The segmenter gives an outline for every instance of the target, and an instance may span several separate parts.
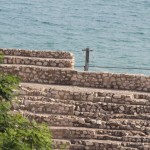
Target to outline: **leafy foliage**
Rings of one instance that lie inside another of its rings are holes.
[[[7,75],[2,73],[0,75],[0,94],[1,98],[3,98],[8,101],[12,99],[14,95],[13,90],[17,88],[20,80],[18,80],[20,79],[16,77],[11,75]]]
[[[0,142],[1,140],[0,146],[2,149],[3,150],[42,150],[50,150],[51,148],[51,143],[50,138],[51,140],[51,135],[48,128],[45,124],[37,124],[37,123],[33,121],[31,122],[27,119],[23,117],[21,116],[23,115],[17,114],[13,115],[8,113],[9,114],[5,115],[5,119],[3,118],[4,121],[0,122],[0,127],[2,127],[0,131],[1,131]],[[7,123],[6,121],[7,119]]]
[[[4,62],[3,61],[4,56],[0,48],[0,63]]]
[[[18,87],[19,83],[20,80],[18,78],[11,75],[6,75],[2,72],[0,75],[0,150],[51,150],[51,135],[47,125],[43,124],[39,124],[34,121],[31,121],[24,117],[20,114],[18,113],[14,113],[14,111],[11,111],[11,104],[14,96],[15,96],[13,91]],[[0,58],[4,58],[1,56],[0,54]]]

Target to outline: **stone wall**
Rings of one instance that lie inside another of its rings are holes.
[[[70,69],[74,68],[74,58],[73,54],[69,52],[59,51],[48,51],[26,50],[8,49],[0,49],[0,53],[1,51],[4,55],[4,59],[3,63],[6,64],[24,65],[30,65],[48,67],[66,68],[70,68]]]
[[[14,49],[0,49],[0,50],[4,55],[17,56],[32,57],[46,58],[61,59],[73,59],[74,57],[72,53],[64,51],[46,51],[34,50],[30,50]]]
[[[92,87],[101,88],[114,89],[129,90],[146,91],[150,91],[150,76],[148,77],[143,75],[139,75],[123,74],[108,73],[98,72],[76,72],[76,74],[73,74],[72,78],[71,78],[73,85],[79,86]]]
[[[14,74],[20,76],[23,82],[48,83],[46,84],[57,84],[70,85],[87,87],[104,88],[111,89],[132,90],[150,92],[150,77],[149,77],[142,75],[138,75],[120,74],[106,73],[86,72],[80,72],[75,70],[50,68],[26,66],[17,66],[1,65],[1,66],[0,70],[5,72]]]
[[[6,49],[0,49],[0,51],[4,53],[5,57],[4,58],[4,64],[1,65],[0,70],[5,72],[7,73],[11,73],[20,76],[23,82],[30,82],[50,84],[58,84],[78,86],[88,87],[103,88],[111,89],[132,90],[150,92],[150,76],[139,75],[123,74],[106,73],[100,72],[83,72],[75,70],[73,70],[74,64],[74,58],[72,53],[60,51],[34,51],[26,50]]]
[[[74,60],[72,59],[46,59],[48,58],[43,59],[39,58],[27,57],[17,57],[5,56],[4,59],[3,63],[6,64],[15,64],[22,65],[20,64],[25,65],[33,65],[37,66],[50,67],[68,68],[74,68]]]
[[[68,69],[61,69],[41,67],[25,66],[11,66],[2,64],[0,68],[0,71],[2,71],[6,73],[13,74],[20,77],[21,81],[24,82],[36,83],[53,84],[72,85],[71,80],[72,75],[75,71]]]

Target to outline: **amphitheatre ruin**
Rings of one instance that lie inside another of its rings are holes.
[[[14,109],[31,119],[34,119],[38,122],[45,122],[48,124],[53,136],[53,150],[60,150],[62,149],[67,150],[150,150],[150,76],[130,74],[123,74],[100,72],[93,72],[77,71],[74,67],[74,56],[72,53],[63,51],[44,51],[28,50],[6,49],[0,49],[0,50],[4,55],[4,60],[2,65],[1,63],[0,71],[7,73],[13,74],[21,78],[21,82],[19,88],[19,96],[18,94],[19,104],[14,105]]]

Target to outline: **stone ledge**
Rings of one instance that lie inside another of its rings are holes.
[[[133,90],[137,91],[150,92],[150,77],[137,75],[125,75],[125,74],[120,76],[119,74],[105,74],[108,75],[104,77],[105,73],[88,73],[82,72],[84,73],[68,68],[59,68],[53,67],[55,68],[45,67],[36,66],[18,65],[14,65],[2,64],[0,68],[0,70],[6,73],[10,73],[18,76],[21,77],[22,81],[23,82],[51,84],[68,85],[84,87],[101,88],[109,89],[126,90]]]
[[[26,65],[33,66],[31,65],[41,66],[52,67],[67,68],[73,68],[74,66],[74,61],[71,59],[56,59],[44,58],[28,57],[17,57],[5,56],[3,62],[5,64],[11,64]]]
[[[48,58],[63,59],[74,59],[74,57],[72,53],[64,51],[52,51],[48,50],[50,51],[46,50],[48,51],[33,50],[29,50],[15,49],[0,49],[0,53],[1,52],[5,55],[15,56],[19,56],[34,57]]]

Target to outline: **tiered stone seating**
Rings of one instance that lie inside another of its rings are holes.
[[[7,49],[0,49],[0,50],[4,55],[3,67],[4,66],[5,66],[4,64],[10,65],[10,64],[14,66],[18,65],[25,66],[23,65],[28,65],[34,67],[40,66],[44,67],[69,68],[73,68],[74,64],[73,65],[74,61],[73,56],[72,54],[68,52],[56,51],[37,51],[25,50]]]
[[[53,149],[58,150],[138,150],[150,150],[150,94],[148,91],[150,90],[149,79],[148,77],[141,77],[132,76],[136,84],[130,79],[130,76],[116,75],[110,75],[105,73],[101,75],[99,74],[82,73],[73,70],[73,58],[72,54],[65,52],[50,52],[6,49],[1,50],[5,54],[4,61],[0,69],[1,70],[7,73],[12,73],[21,77],[22,81],[20,85],[19,96],[18,94],[19,103],[13,103],[14,110],[19,112],[30,119],[34,119],[38,122],[45,122],[48,124],[53,136]],[[120,87],[123,89],[133,89],[138,91],[116,90]],[[102,88],[106,87],[107,89],[89,88],[90,86],[95,87]],[[77,87],[83,85],[88,87]],[[114,87],[114,89],[108,89],[108,88]],[[88,83],[89,79],[92,84]],[[101,79],[97,79],[98,75]],[[116,78],[120,76],[120,80]],[[124,82],[122,86],[121,81]],[[116,80],[118,85],[115,84]],[[128,81],[126,83],[126,77]],[[82,84],[85,80],[86,82]],[[96,85],[94,84],[98,81]]]
[[[60,149],[61,145],[66,145],[66,149],[76,150],[91,150],[110,149],[135,150],[144,149],[149,149],[150,143],[150,111],[149,107],[150,103],[150,94],[141,92],[122,91],[87,88],[64,86],[47,85],[35,84],[22,83],[19,97],[20,101],[20,105],[17,106],[17,110],[18,110],[30,119],[34,119],[39,122],[44,122],[48,123],[53,134],[53,138],[58,145],[53,148]],[[64,143],[59,142],[62,140]]]

